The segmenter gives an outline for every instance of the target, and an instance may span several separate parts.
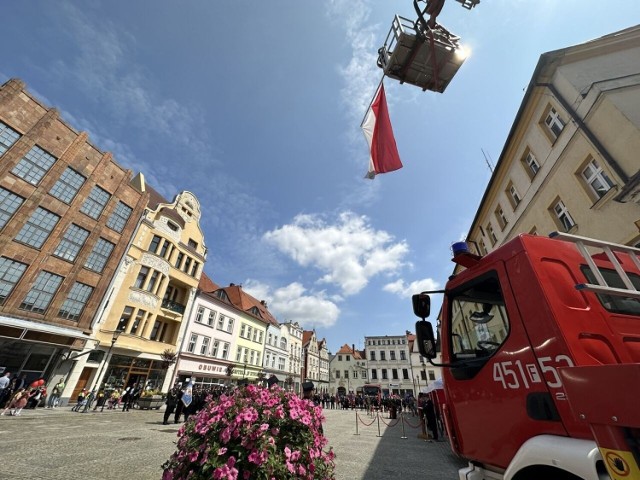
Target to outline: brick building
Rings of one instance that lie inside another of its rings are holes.
[[[78,132],[63,121],[56,110],[45,106],[26,91],[23,81],[13,79],[0,86],[0,369],[26,373],[30,381],[39,377],[48,378],[71,352],[83,349],[91,331],[94,316],[133,234],[147,202],[147,197],[130,185],[132,174],[115,163],[110,153],[103,152],[90,143],[86,132]]]

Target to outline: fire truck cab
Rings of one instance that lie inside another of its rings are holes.
[[[467,268],[449,279],[445,289],[440,321],[440,334],[445,398],[442,413],[453,452],[469,460],[469,466],[459,472],[459,478],[469,480],[492,479],[588,479],[639,479],[640,411],[634,404],[640,397],[640,276],[639,249],[565,234],[551,234],[555,238],[521,235],[483,257],[472,254],[459,244],[452,261]],[[427,292],[413,296],[414,312],[423,319],[415,324],[420,353],[431,360],[435,357],[436,341],[431,324],[423,320],[429,315],[430,298]]]

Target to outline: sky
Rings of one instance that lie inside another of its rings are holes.
[[[218,285],[238,284],[267,305],[280,322],[295,321],[326,339],[332,353],[345,344],[363,348],[364,336],[401,334],[415,328],[410,295],[443,286],[452,269],[450,245],[466,236],[491,174],[487,161],[496,163],[540,54],[577,44],[638,24],[640,16],[637,0],[598,1],[594,0],[484,0],[470,11],[448,0],[437,21],[458,37],[471,54],[442,95],[386,78],[385,85],[390,116],[404,169],[365,180],[369,151],[359,126],[383,73],[375,63],[396,14],[415,21],[412,0],[275,0],[260,2],[221,0],[35,1],[2,3],[0,83],[17,76],[40,101],[59,110],[62,118],[76,130],[87,131],[94,146],[112,152],[118,164],[140,173],[170,201],[182,190],[192,191],[200,201],[207,256],[205,271]],[[441,300],[435,295],[432,308],[435,314]]]

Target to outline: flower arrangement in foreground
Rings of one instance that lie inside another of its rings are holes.
[[[163,466],[163,480],[201,479],[282,480],[291,479],[334,480],[334,454],[332,450],[324,451],[327,441],[322,432],[321,423],[323,419],[322,410],[310,401],[276,387],[270,389],[251,385],[215,399],[211,399],[202,411],[183,426],[178,434],[177,450]]]

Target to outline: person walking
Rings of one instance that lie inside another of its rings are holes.
[[[47,408],[55,408],[59,405],[59,401],[63,390],[65,386],[62,376],[54,386],[52,390],[51,394],[49,398]]]
[[[0,379],[0,407],[8,400],[11,393],[11,384],[12,382],[10,377],[11,373],[6,371]]]
[[[126,400],[123,395],[123,412],[128,411],[132,408],[134,403],[136,402],[140,395],[140,390],[137,383],[130,387],[125,394]]]

